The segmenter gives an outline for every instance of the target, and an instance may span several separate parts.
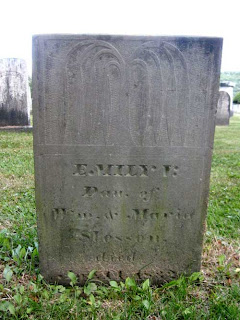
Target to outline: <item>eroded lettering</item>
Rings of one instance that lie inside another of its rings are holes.
[[[53,208],[52,211],[52,213],[54,220],[62,220],[66,214],[66,209],[64,208]]]
[[[169,219],[173,218],[181,220],[187,220],[192,219],[195,213],[195,210],[187,211],[177,209],[174,211],[162,211],[160,212],[152,210],[148,208],[143,209],[139,208],[135,208],[137,209],[132,209],[127,212],[127,219],[132,220],[138,221],[145,220],[152,220],[154,221],[162,219]],[[75,219],[86,220],[97,219],[116,220],[121,218],[121,212],[116,210],[108,210],[107,212],[100,215],[99,214],[86,211],[80,212],[78,210],[61,208],[53,208],[51,212],[54,220],[63,220],[67,216],[77,217]]]
[[[76,228],[74,228],[69,230],[70,235],[73,239],[83,241],[83,242],[87,241],[94,242],[94,243],[98,241],[99,233],[99,231],[95,231],[83,230]]]
[[[123,254],[109,253],[104,252],[100,254],[95,258],[95,260],[101,262],[118,262],[122,261],[133,262],[135,259],[136,255],[135,251],[134,253],[127,254]]]
[[[160,236],[158,235],[146,234],[139,234],[130,236],[126,235],[117,235],[109,233],[110,234],[100,234],[100,232],[96,230],[94,231],[82,230],[78,228],[73,228],[69,230],[69,231],[71,235],[72,239],[83,242],[88,242],[92,243],[101,242],[105,243],[122,242],[130,242],[141,243],[145,242],[146,243],[151,242],[156,243],[160,242]]]
[[[74,176],[90,176],[107,177],[111,176],[112,177],[149,177],[150,172],[155,172],[157,169],[157,167],[153,165],[140,165],[132,164],[124,165],[116,164],[118,165],[109,164],[105,165],[101,164],[92,165],[82,164],[76,164],[74,165],[75,169],[73,173]]]
[[[159,194],[160,188],[156,187],[155,187],[149,191],[141,191],[139,195],[141,199],[145,202],[147,202],[151,200],[155,194]]]
[[[84,193],[81,195],[84,197],[92,197],[96,195],[98,195],[103,198],[108,198],[112,197],[113,198],[117,198],[128,197],[128,194],[125,193],[121,190],[100,190],[96,187],[90,186],[85,186],[84,189]]]
[[[87,176],[87,164],[75,164],[75,167],[76,171],[72,174],[75,176]]]
[[[177,166],[167,165],[163,165],[163,177],[166,178],[170,176],[175,177],[178,175],[179,167]]]

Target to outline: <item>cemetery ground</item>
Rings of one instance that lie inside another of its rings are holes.
[[[0,132],[0,286],[0,318],[5,319],[153,319],[240,319],[240,248],[239,244],[240,234],[240,117],[234,116],[230,122],[230,126],[216,128],[212,169],[206,234],[201,273],[195,273],[189,277],[182,276],[178,279],[157,288],[150,285],[148,280],[138,285],[134,279],[129,278],[123,283],[117,283],[113,281],[106,285],[94,280],[94,270],[89,274],[89,278],[84,287],[78,287],[76,276],[70,272],[71,286],[51,285],[46,283],[39,272],[35,206],[34,197],[34,177],[32,145],[32,133],[20,133]]]

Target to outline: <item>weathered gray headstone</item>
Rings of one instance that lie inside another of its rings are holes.
[[[217,110],[215,124],[218,125],[229,125],[230,113],[230,97],[228,93],[224,91],[220,91],[219,93],[219,97],[217,106]]]
[[[41,271],[47,280],[67,283],[66,273],[71,270],[78,275],[81,284],[85,281],[88,273],[93,269],[97,270],[96,277],[104,281],[111,279],[119,280],[135,275],[137,279],[149,278],[156,284],[175,277],[182,272],[190,273],[200,269],[214,132],[215,113],[218,96],[222,38],[101,36],[60,35],[50,36],[35,36],[33,40],[34,55],[33,90],[34,142],[36,177],[36,193]]]
[[[30,124],[30,104],[31,106],[30,89],[28,83],[28,79],[26,63],[23,59],[7,58],[9,59],[0,59],[0,126],[25,126]]]
[[[222,81],[220,82],[220,86],[219,90],[222,91],[224,91],[228,93],[230,101],[230,117],[234,116],[233,115],[234,110],[233,109],[233,88],[235,87],[235,83],[234,83],[230,81]]]

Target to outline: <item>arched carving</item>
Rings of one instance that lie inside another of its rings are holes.
[[[135,95],[135,97],[130,97],[129,103],[130,117],[130,124],[132,139],[138,145],[149,145],[153,146],[172,145],[183,145],[185,140],[186,116],[189,100],[189,86],[187,64],[182,54],[177,47],[165,42],[157,42],[150,41],[137,48],[133,55],[131,65],[139,61],[144,65],[145,76],[139,74],[144,81],[144,84],[139,91],[139,95],[143,95],[145,91],[149,93],[147,97],[146,93],[142,100],[142,104],[133,100],[136,99],[140,100],[139,96],[137,98],[134,89],[130,90],[130,96]],[[135,115],[141,113],[145,105],[145,110],[141,119]],[[142,129],[137,131],[137,127]]]
[[[118,129],[115,123],[123,117],[124,111],[122,110],[121,99],[124,84],[125,64],[120,54],[115,47],[104,41],[83,41],[72,49],[68,54],[68,61],[66,67],[66,85],[67,105],[65,118],[66,128],[65,137],[66,141],[73,141],[80,144],[99,145],[110,145],[114,144]]]
[[[66,101],[64,115],[64,139],[66,143],[73,143],[91,145],[113,145],[117,144],[143,146],[176,146],[184,145],[189,98],[189,86],[187,65],[183,55],[175,45],[161,41],[157,42],[149,41],[143,44],[134,51],[130,57],[123,57],[113,45],[101,40],[88,40],[79,42],[67,55],[65,88]]]

